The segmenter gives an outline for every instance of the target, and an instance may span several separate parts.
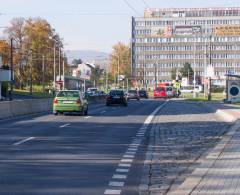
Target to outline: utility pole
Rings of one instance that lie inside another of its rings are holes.
[[[32,90],[33,82],[32,84],[33,80],[32,72],[33,64],[33,56],[32,52],[33,52],[31,49],[31,58],[30,71],[30,95],[32,95]]]
[[[194,79],[193,83],[194,81],[194,86],[193,97],[196,98],[196,39],[195,41],[196,37],[195,35],[194,40]]]
[[[157,66],[155,61],[154,65],[155,71],[154,70],[155,78],[155,87],[157,87]]]
[[[65,56],[63,52],[63,65],[62,63],[63,68],[62,66],[63,72],[63,91],[65,88]]]
[[[212,60],[211,56],[212,50],[212,42],[211,44],[212,39],[212,35],[210,35],[209,48],[209,58],[210,66],[212,66]],[[209,77],[208,80],[209,84],[208,85],[208,101],[212,100],[211,99],[211,77]]]
[[[12,95],[13,97],[13,37],[12,39],[11,37],[10,42],[11,51],[9,52],[11,52],[10,56],[11,54],[10,59],[10,65],[11,67],[10,66],[11,72],[11,78],[10,87],[10,91],[9,98],[11,102],[13,98]]]
[[[204,98],[206,98],[207,94],[207,84],[206,80],[207,74],[207,45],[206,36],[205,39],[205,44],[204,59]]]
[[[56,84],[56,48],[55,39],[54,41],[54,76],[53,83],[54,81],[53,86],[55,92]]]
[[[117,83],[119,89],[119,62],[120,64],[119,59],[119,55],[118,58],[118,70]]]
[[[106,67],[106,71],[105,84],[105,90],[107,93],[108,89],[108,64]]]
[[[42,59],[42,92],[45,93],[45,57],[43,54]]]
[[[59,45],[59,81],[61,81],[61,47]]]

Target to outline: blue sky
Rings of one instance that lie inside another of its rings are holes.
[[[9,24],[10,20],[14,17],[41,17],[47,19],[64,40],[66,49],[86,49],[110,52],[113,44],[117,43],[119,41],[126,43],[128,43],[130,39],[130,34],[131,30],[130,26],[131,16],[136,16],[136,12],[129,7],[124,0],[0,0],[1,7],[0,8],[0,26],[5,26]],[[196,7],[209,7],[240,6],[240,0],[144,0],[150,8]],[[146,7],[143,0],[125,0],[141,15]]]

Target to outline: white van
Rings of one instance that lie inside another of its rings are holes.
[[[181,93],[193,93],[194,91],[194,86],[192,85],[188,85],[190,86],[182,86],[181,91],[180,89]],[[203,91],[203,87],[200,85],[196,85],[195,87],[195,91],[198,93],[202,92]]]

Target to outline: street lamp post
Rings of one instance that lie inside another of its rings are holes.
[[[118,74],[117,79],[117,85],[119,89],[119,62],[120,64],[119,59],[119,55],[118,57],[118,65],[117,70],[118,72],[117,76]]]
[[[194,86],[193,97],[196,98],[196,35],[194,38],[194,82],[193,80],[194,84],[193,82]]]
[[[63,52],[63,65],[62,63],[63,68],[62,66],[63,72],[63,89],[65,89],[65,58],[64,60],[65,56]]]
[[[13,99],[12,95],[13,97],[13,38],[11,38],[10,41],[11,52],[10,63],[11,69],[10,67],[11,71],[11,77],[10,88],[10,92],[9,97],[10,95],[9,99],[12,100]]]
[[[54,78],[53,83],[54,81],[53,85],[55,91],[56,85],[56,48],[55,39],[54,41]]]
[[[45,93],[45,57],[43,54],[42,59],[42,92]]]

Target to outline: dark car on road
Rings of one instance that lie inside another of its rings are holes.
[[[146,90],[139,90],[138,93],[140,98],[144,98],[148,99],[148,94]]]
[[[123,90],[111,90],[107,96],[106,99],[106,106],[109,106],[111,104],[124,104],[122,105],[127,106],[127,98]]]
[[[140,98],[137,90],[128,90],[127,94],[127,98],[128,100],[133,99],[140,100]]]

